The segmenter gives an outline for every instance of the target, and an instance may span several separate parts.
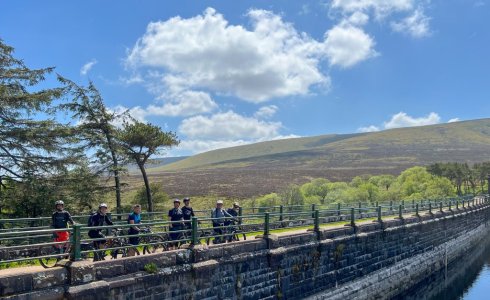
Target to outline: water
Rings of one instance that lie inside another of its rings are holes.
[[[428,279],[399,296],[395,299],[410,299],[417,300],[421,299],[434,300],[479,300],[490,299],[490,243],[481,244],[456,262],[448,266],[447,274],[445,269],[431,275]]]

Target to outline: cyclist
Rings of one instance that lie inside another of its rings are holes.
[[[226,218],[230,218],[232,217],[227,211],[223,209],[223,201],[221,200],[217,200],[216,204],[216,208],[213,209],[211,215],[213,226],[213,228],[215,235],[223,235],[225,231],[223,227],[224,227],[226,220]],[[213,243],[217,244],[220,243],[224,242],[224,241],[223,237],[219,236],[218,236],[214,239]]]
[[[182,221],[184,220],[184,215],[181,208],[180,207],[180,200],[178,199],[174,199],[173,204],[174,204],[174,208],[170,210],[169,211],[168,215],[169,219],[169,221],[173,222]],[[170,231],[179,231],[183,229],[183,223],[179,222],[177,223],[170,223],[169,226]],[[171,240],[178,240],[181,233],[179,232],[171,232],[170,235]],[[177,243],[171,243],[169,249],[171,250],[177,247]]]
[[[237,228],[233,226],[238,223],[239,220],[238,217],[240,206],[238,202],[234,202],[232,208],[229,208],[225,211],[233,217],[233,219],[226,219],[225,224],[225,226],[230,226],[228,227],[227,227],[229,232],[233,232]],[[233,238],[233,236],[231,235],[227,238],[228,242],[231,242]]]
[[[132,213],[128,215],[128,219],[127,220],[128,224],[141,224],[141,205],[136,203],[133,207],[133,211]],[[137,235],[129,238],[129,243],[135,246],[139,244],[140,240],[139,236],[137,236],[139,234],[140,230],[139,226],[131,226],[128,231],[128,235]],[[128,256],[134,256],[135,252],[133,248],[128,249]]]
[[[52,222],[51,226],[55,229],[67,228],[69,222],[71,225],[75,224],[69,212],[64,209],[64,203],[61,199],[55,202],[55,211],[52,215]],[[69,231],[59,231],[53,233],[53,237],[55,242],[64,242],[69,240]],[[65,242],[64,244],[56,244],[55,247],[60,249],[62,248],[66,251],[67,245]]]
[[[183,216],[184,220],[184,226],[187,230],[191,229],[191,218],[195,216],[193,209],[190,205],[190,199],[191,198],[187,197],[183,199],[184,205],[184,207],[182,207]]]
[[[95,227],[104,226],[104,223],[108,225],[113,225],[113,222],[109,218],[107,214],[108,207],[106,203],[101,203],[98,210],[95,214],[91,215],[88,222],[88,227]],[[102,229],[91,229],[88,233],[89,237],[94,239],[103,238],[106,236],[102,233]],[[95,249],[103,249],[103,248],[107,240],[96,240],[98,241],[93,241]],[[94,261],[104,260],[104,253],[100,251],[94,253]]]

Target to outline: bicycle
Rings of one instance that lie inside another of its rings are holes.
[[[37,252],[37,256],[51,256],[49,257],[44,257],[38,259],[41,265],[45,268],[52,268],[56,266],[58,262],[64,259],[69,259],[72,252],[72,244],[67,240],[66,247],[62,244],[60,248],[60,244],[48,246],[42,246],[38,248]],[[81,251],[87,251],[94,250],[93,244],[89,243],[81,243]],[[88,258],[88,254],[84,253],[80,256],[84,259]]]
[[[129,243],[128,244],[127,238],[121,237],[123,230],[119,228],[113,228],[111,232],[112,232],[113,237],[108,239],[106,243],[105,248],[117,248],[119,249],[114,249],[110,251],[111,259],[117,259],[117,258],[120,253],[122,257],[127,257],[129,253],[129,248],[133,248],[135,255],[140,255],[139,251],[136,246]]]
[[[154,253],[161,247],[163,252],[168,250],[168,245],[167,243],[169,239],[167,234],[165,232],[166,239],[163,235],[154,234],[149,226],[147,226],[142,228],[140,232],[144,234],[153,234],[151,235],[147,235],[140,237],[140,243],[145,244],[147,244],[143,246],[143,254],[150,254]]]

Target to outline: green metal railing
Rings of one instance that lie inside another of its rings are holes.
[[[482,197],[446,199],[439,201],[422,202],[418,203],[412,202],[407,205],[401,201],[396,207],[393,201],[374,206],[368,206],[356,205],[349,208],[342,208],[337,205],[332,208],[322,209],[321,205],[309,205],[308,210],[291,211],[280,206],[278,210],[269,212],[252,214],[244,214],[241,210],[237,218],[219,218],[226,224],[218,226],[213,226],[213,221],[219,220],[206,217],[193,217],[188,226],[181,226],[178,231],[169,229],[176,224],[183,225],[182,221],[162,221],[150,220],[138,225],[130,224],[115,224],[111,226],[92,227],[76,224],[71,228],[63,229],[56,229],[37,227],[16,228],[9,231],[0,232],[0,245],[8,246],[0,249],[0,265],[3,264],[51,257],[68,258],[66,253],[44,253],[38,250],[61,245],[68,245],[70,249],[70,257],[74,260],[81,260],[97,253],[103,253],[134,248],[154,247],[159,246],[163,251],[176,244],[188,244],[195,245],[203,242],[208,243],[213,240],[227,240],[232,234],[239,234],[242,240],[257,233],[267,237],[279,230],[304,229],[311,229],[316,232],[320,231],[322,225],[326,225],[337,222],[341,225],[357,226],[359,221],[364,220],[383,222],[384,217],[404,219],[408,215],[421,216],[425,213],[431,215],[446,211],[451,212],[462,210],[472,209],[481,205],[489,205],[489,196]],[[126,230],[133,226],[144,227],[151,227],[151,231],[138,234],[141,242],[137,245],[131,245],[127,243],[127,239],[136,236],[123,233],[99,238],[88,238],[88,230]],[[64,242],[52,242],[52,233],[66,231],[70,233],[70,241]],[[107,240],[121,242],[109,244],[101,250],[90,246],[97,242]],[[171,234],[177,236],[171,239]]]

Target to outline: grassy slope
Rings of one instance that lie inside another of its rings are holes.
[[[294,168],[323,167],[334,168],[353,167],[360,168],[402,163],[426,164],[436,161],[465,161],[488,160],[488,158],[479,159],[475,157],[487,153],[490,148],[490,119],[478,120],[426,126],[396,129],[364,134],[338,135],[328,135],[272,141],[237,147],[216,150],[197,155],[165,166],[149,169],[153,173],[188,169],[230,167],[263,167]]]

